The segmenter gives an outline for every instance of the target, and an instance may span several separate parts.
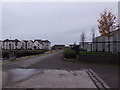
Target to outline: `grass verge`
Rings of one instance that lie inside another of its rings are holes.
[[[27,60],[35,58],[39,56],[43,56],[47,54],[48,54],[50,53],[46,53],[44,54],[40,54],[28,56],[17,58],[15,59],[17,60],[4,60],[3,59],[2,64],[6,64],[13,63],[18,61]]]

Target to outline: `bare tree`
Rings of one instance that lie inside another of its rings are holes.
[[[91,29],[92,39],[92,43],[94,41],[95,35],[95,27],[92,27]]]
[[[82,43],[82,47],[84,50],[84,44],[86,37],[85,38],[85,33],[83,31],[80,35],[81,45]]]
[[[110,37],[114,34],[111,32],[115,32],[114,31],[118,26],[116,24],[116,16],[114,14],[113,15],[111,11],[107,11],[106,8],[102,14],[100,14],[100,18],[98,20],[99,26],[98,24],[99,31],[102,36],[107,36],[108,38],[108,52],[110,52]]]

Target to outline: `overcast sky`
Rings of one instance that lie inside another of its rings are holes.
[[[64,44],[68,45],[70,43],[79,42],[80,40],[80,33],[85,32],[87,38],[85,39],[88,41],[92,40],[91,39],[91,28],[94,26],[96,26],[96,36],[98,36],[99,35],[97,27],[97,18],[103,10],[107,8],[107,9],[112,10],[112,11],[116,16],[118,13],[118,3],[116,2],[103,3],[95,2],[82,3],[82,2],[75,3],[69,2],[57,2],[59,3],[51,2],[41,2],[37,3],[33,2],[25,3],[26,2],[16,3],[12,3],[8,2],[10,3],[3,3],[2,22],[3,31],[2,34],[3,39],[9,38],[14,39],[16,38],[21,40],[25,40],[32,39],[32,40],[37,39],[47,39],[51,41],[52,45],[55,44]]]

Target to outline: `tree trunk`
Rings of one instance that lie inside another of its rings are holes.
[[[95,44],[96,42],[96,53],[98,50],[98,45],[97,38]]]
[[[108,36],[108,52],[110,52],[110,36]]]
[[[91,44],[91,53],[92,51],[92,42]]]
[[[84,49],[84,41],[83,43],[83,51]]]

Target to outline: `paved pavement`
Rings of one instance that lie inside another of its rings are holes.
[[[28,79],[21,82],[16,82],[19,81],[21,76],[20,76],[15,79],[14,77],[11,82],[12,82],[12,84],[10,84],[4,87],[9,88],[17,88],[17,87],[21,88],[25,87],[23,88],[31,88],[29,87],[36,88],[96,88],[96,87],[92,81],[89,77],[85,70],[77,70],[73,71],[61,70],[38,70],[36,71],[38,72],[33,75]],[[32,69],[29,73],[32,71],[32,74],[34,70]],[[24,78],[25,76],[27,74],[24,74]],[[19,75],[21,75],[20,72]],[[23,77],[22,78],[23,80]],[[14,85],[13,83],[14,82]]]
[[[86,70],[90,69],[94,71],[98,76],[100,76],[101,79],[105,81],[108,85],[109,86],[112,88],[117,88],[118,86],[118,67],[113,65],[103,65],[99,64],[85,63],[76,63],[64,61],[62,54],[62,52],[58,52],[50,54],[43,56],[41,56],[36,58],[23,61],[19,61],[11,64],[3,65],[3,71],[11,70],[12,69],[28,69],[43,70],[50,70],[48,69],[55,70],[63,70],[72,71],[77,70],[81,71],[83,69],[88,69]],[[12,76],[11,74],[9,77]]]

